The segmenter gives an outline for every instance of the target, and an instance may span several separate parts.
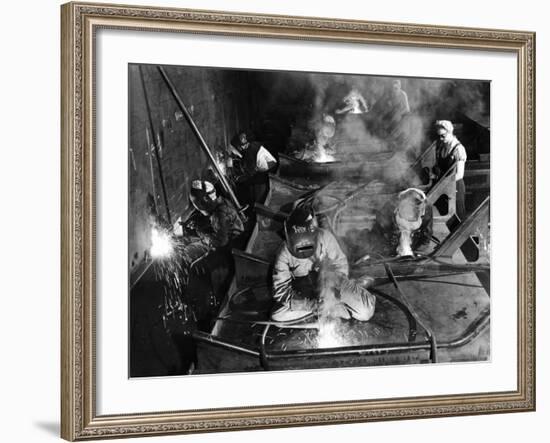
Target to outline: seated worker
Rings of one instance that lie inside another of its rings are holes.
[[[383,240],[382,253],[385,255],[412,256],[414,251],[421,249],[427,245],[432,237],[433,227],[433,215],[432,206],[428,203],[424,192],[415,188],[409,188],[399,193],[395,200],[386,203],[376,216],[376,221],[372,232],[379,235]]]
[[[276,166],[277,162],[271,153],[260,143],[256,141],[249,141],[246,131],[242,131],[231,139],[230,151],[233,162],[233,170],[237,187],[237,192],[240,202],[251,204],[262,201],[267,191],[268,179],[268,172]]]
[[[353,318],[360,321],[367,321],[374,315],[375,297],[367,291],[362,282],[348,279],[349,268],[347,259],[333,234],[328,230],[318,227],[312,210],[298,206],[284,223],[285,240],[276,256],[272,277],[272,288],[275,305],[271,313],[271,319],[278,322],[297,320],[314,312],[324,303],[323,312],[327,312],[326,305],[330,303],[332,316],[346,319]]]

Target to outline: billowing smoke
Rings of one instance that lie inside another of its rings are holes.
[[[324,117],[329,115],[336,119],[336,133],[333,139],[340,161],[346,161],[346,154],[360,153],[365,154],[383,152],[405,152],[414,158],[430,144],[432,124],[437,119],[455,120],[458,113],[465,113],[475,120],[489,114],[489,82],[476,81],[425,79],[344,75],[312,74],[305,74],[312,92],[311,103],[306,128],[314,132]],[[346,100],[350,94],[356,93],[365,101],[367,109],[362,113],[352,113],[338,114],[346,105]],[[410,111],[402,114],[395,108],[393,86],[396,80],[400,81],[402,90],[407,97]]]
[[[467,80],[386,77],[378,76],[307,73],[271,73],[266,90],[271,109],[280,108],[282,116],[288,115],[290,129],[285,152],[309,162],[330,161],[337,162],[324,180],[346,184],[337,188],[333,194],[341,197],[357,186],[372,182],[381,182],[394,192],[413,186],[423,186],[423,178],[412,166],[420,154],[431,145],[434,138],[434,122],[441,118],[455,123],[455,133],[462,142],[461,121],[465,115],[476,121],[487,121],[490,110],[490,83],[486,81]],[[337,234],[351,250],[365,243],[361,229],[369,232],[376,212],[393,196],[391,191],[372,193],[365,189],[361,195],[349,202],[341,215]],[[328,139],[320,136],[328,116],[335,121],[334,134]],[[358,106],[349,103],[349,96],[361,96]],[[406,94],[409,112],[404,112],[402,102]],[[400,83],[400,92],[394,87],[397,79]],[[356,258],[363,251],[353,251]],[[371,243],[379,243],[376,239],[370,238]]]

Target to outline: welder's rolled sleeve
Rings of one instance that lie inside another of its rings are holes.
[[[276,160],[270,152],[265,148],[261,146],[258,151],[256,159],[256,167],[257,171],[262,172],[266,172],[270,169],[276,164]]]

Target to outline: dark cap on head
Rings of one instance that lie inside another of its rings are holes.
[[[230,144],[234,147],[236,148],[240,148],[243,144],[243,143],[241,139],[243,135],[247,142],[248,140],[248,135],[246,131],[245,130],[241,130],[231,138]]]
[[[312,223],[313,219],[313,214],[311,209],[304,207],[298,207],[293,210],[288,219],[288,226],[300,226],[307,227]]]

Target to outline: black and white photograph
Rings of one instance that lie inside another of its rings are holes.
[[[147,377],[267,371],[491,361],[490,259],[491,255],[490,207],[491,81],[483,80],[286,71],[248,70],[220,67],[132,64],[128,65],[128,167],[129,377]]]
[[[3,188],[2,247],[2,441],[13,443],[134,439],[138,442],[246,443],[392,441],[411,443],[543,442],[549,426],[550,325],[547,269],[550,258],[550,207],[545,203],[550,184],[550,149],[545,149],[545,122],[550,121],[550,50],[550,30],[545,3],[527,0],[512,8],[471,0],[446,5],[437,0],[384,2],[272,0],[135,0],[119,3],[106,0],[33,0],[6,3],[2,55]]]

